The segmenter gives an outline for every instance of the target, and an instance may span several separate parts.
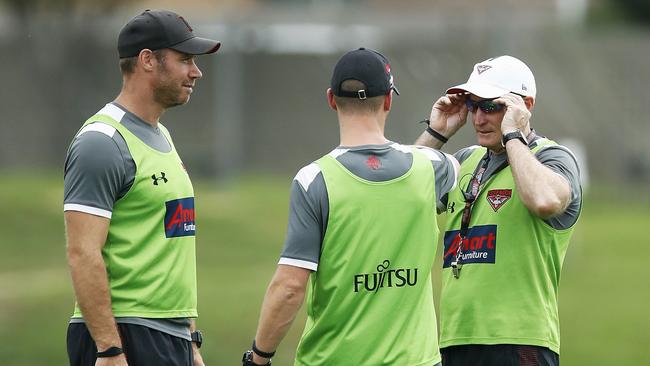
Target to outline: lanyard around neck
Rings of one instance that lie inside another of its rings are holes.
[[[486,153],[481,160],[480,166],[471,179],[467,189],[462,192],[465,202],[461,218],[461,227],[458,236],[459,236],[458,245],[455,258],[451,263],[452,271],[455,278],[458,279],[462,265],[461,260],[463,252],[462,247],[468,233],[473,205],[478,197],[485,172],[489,164],[490,158],[490,152],[486,150]],[[508,165],[507,158],[503,163],[499,165],[495,171],[490,176],[494,176]]]

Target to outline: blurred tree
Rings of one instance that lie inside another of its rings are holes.
[[[650,1],[644,0],[609,0],[613,5],[621,9],[626,18],[640,23],[646,25],[650,25]]]
[[[628,23],[632,23],[646,26],[650,25],[650,1],[646,0],[591,0],[590,11],[590,19],[592,24]]]
[[[609,0],[613,5],[619,7],[627,19],[632,20],[645,25],[650,25],[650,1],[644,0]]]

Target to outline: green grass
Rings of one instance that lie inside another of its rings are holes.
[[[639,365],[647,361],[645,346],[650,343],[650,317],[645,314],[650,298],[647,265],[650,260],[649,241],[643,233],[646,225],[650,224],[650,197],[626,199],[619,192],[631,192],[631,189],[611,190],[606,187],[595,187],[586,198],[584,210],[566,258],[560,293],[560,309],[562,325],[562,364],[567,365]],[[199,270],[199,326],[205,332],[204,357],[208,365],[236,365],[254,336],[259,310],[266,286],[275,269],[286,231],[290,177],[256,177],[250,176],[223,186],[209,181],[196,182],[197,210],[197,246]],[[0,249],[0,364],[9,366],[66,365],[65,336],[67,321],[73,307],[73,294],[65,260],[61,178],[55,174],[23,174],[3,172],[0,184],[0,220],[4,228]],[[302,312],[274,359],[276,365],[290,365],[304,321]],[[434,288],[439,284],[439,277],[434,275]]]

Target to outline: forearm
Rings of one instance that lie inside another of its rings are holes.
[[[261,311],[258,328],[255,338],[255,342],[258,349],[265,352],[271,352],[275,351],[285,336],[294,320],[304,300],[306,285],[309,277],[310,271],[302,268],[280,265],[277,270],[267,290]],[[261,364],[265,364],[268,360],[254,353],[253,359],[255,363]]]
[[[260,316],[259,324],[255,339],[257,347],[262,350],[269,351],[274,351],[285,336],[294,320],[304,300],[304,291],[300,292],[285,287],[280,284],[272,283],[269,287],[264,300]]]
[[[121,342],[111,307],[111,301],[107,275],[101,252],[69,251],[68,258],[75,294],[85,322],[99,350],[103,350],[112,346],[121,347]]]
[[[75,294],[85,322],[100,351],[112,346],[121,346],[121,342],[113,314],[107,273],[101,251],[105,243],[110,223],[109,219],[75,211],[67,211],[65,215],[67,244],[67,257]]]
[[[416,140],[414,144],[416,145],[429,147],[438,150],[440,150],[444,144],[441,140],[435,138],[430,134],[426,131],[424,131]]]
[[[204,364],[201,353],[200,352],[199,347],[195,342],[191,342],[192,350],[193,352],[194,366],[203,366]],[[197,330],[196,326],[196,322],[194,318],[190,318],[190,333],[192,333],[196,331]]]
[[[563,212],[566,208],[570,200],[571,191],[568,182],[561,176],[539,162],[526,145],[515,139],[507,142],[506,148],[516,187],[523,203],[532,213],[541,218],[547,218],[555,216]]]

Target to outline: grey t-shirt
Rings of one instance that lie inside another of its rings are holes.
[[[326,232],[329,212],[329,203],[327,190],[321,170],[315,162],[299,170],[292,183],[287,236],[279,263],[300,267],[316,271],[319,263],[321,245]],[[411,148],[391,142],[383,145],[367,145],[355,147],[339,147],[328,154],[335,158],[348,170],[359,177],[371,181],[378,182],[390,180],[402,176],[411,168],[413,157]],[[435,174],[435,191],[440,198],[456,186],[457,172],[450,156],[437,150],[419,146],[413,146],[430,158]],[[380,164],[367,165],[370,157],[379,160]],[[438,202],[438,211],[444,210],[446,204]]]
[[[64,170],[64,211],[79,211],[111,219],[114,204],[128,192],[134,181],[136,170],[136,166],[122,135],[113,127],[101,122],[94,122],[83,127],[74,138],[67,152]],[[171,151],[172,146],[160,129],[152,126],[113,101],[106,105],[100,112],[108,115],[118,121],[132,133],[153,149],[163,152]],[[125,323],[143,325],[184,339],[191,340],[189,329],[190,322],[189,318],[156,319],[127,317],[116,319],[117,323]],[[71,323],[83,322],[82,318],[72,318]]]
[[[71,205],[76,205],[76,210],[110,218],[110,213],[115,202],[127,193],[134,181],[136,170],[136,165],[121,134],[111,126],[100,122],[94,122],[82,128],[77,134],[69,147],[65,163],[64,178],[64,210]],[[150,147],[162,152],[170,152],[172,146],[160,129],[151,125],[115,103],[111,103],[102,109],[106,113],[112,113],[121,124]]]
[[[564,212],[557,216],[543,220],[555,229],[564,229],[569,228],[574,225],[578,218],[581,209],[582,193],[579,168],[576,159],[569,149],[561,145],[551,145],[542,148],[535,153],[535,157],[545,166],[564,177],[570,185],[571,191],[570,203]],[[497,154],[490,153],[490,159],[482,179],[482,181],[486,181],[507,159],[507,153]],[[454,154],[457,160],[461,163],[469,157],[478,146],[472,146],[460,150]],[[538,135],[533,132],[529,137],[529,148],[534,148],[544,137]],[[459,177],[459,184],[461,188],[465,188],[469,183],[469,178]],[[448,197],[442,197],[443,201],[446,203]]]

